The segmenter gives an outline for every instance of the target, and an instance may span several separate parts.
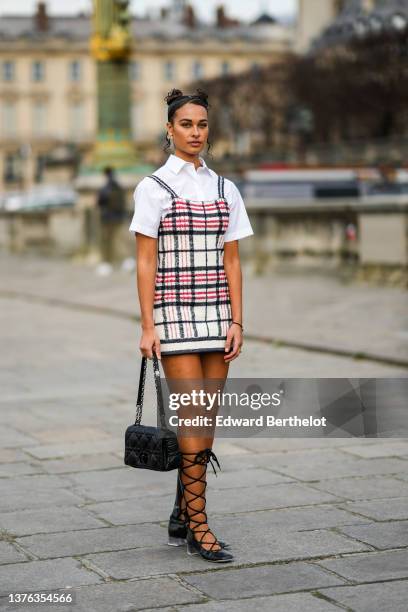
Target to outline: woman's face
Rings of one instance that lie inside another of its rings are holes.
[[[207,111],[203,106],[191,103],[186,103],[176,111],[173,117],[173,124],[167,123],[168,132],[173,138],[175,148],[188,155],[198,155],[207,141],[209,131]]]

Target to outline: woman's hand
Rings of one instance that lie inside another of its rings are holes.
[[[243,344],[243,334],[242,330],[240,326],[234,323],[232,323],[229,328],[227,335],[225,347],[227,350],[224,356],[224,361],[229,362],[238,357],[241,351],[241,347]],[[229,350],[231,346],[232,350]]]
[[[160,340],[157,332],[155,326],[151,327],[142,329],[142,335],[139,347],[143,356],[152,359],[153,357],[153,349],[156,354],[158,359],[161,359],[161,353]]]

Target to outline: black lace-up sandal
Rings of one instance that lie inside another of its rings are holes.
[[[211,449],[207,448],[195,453],[182,453],[182,465],[179,469],[182,474],[182,493],[185,501],[186,513],[188,517],[187,532],[186,536],[187,544],[187,554],[192,555],[199,554],[203,559],[213,562],[229,562],[234,559],[233,555],[223,549],[208,525],[207,515],[205,509],[206,500],[205,493],[207,483],[205,479],[208,461],[212,465],[215,475],[216,471],[211,459],[213,458],[220,469],[220,465],[216,456]],[[197,465],[202,465],[202,472],[198,478],[194,474],[195,470],[190,469]],[[202,500],[202,507],[198,511],[192,504],[198,500]],[[214,538],[214,542],[205,542],[205,534],[210,533]],[[198,482],[202,484],[200,493],[195,492],[193,485],[197,485]],[[203,516],[206,520],[199,520],[199,516]],[[207,524],[206,528],[199,527]]]
[[[168,530],[168,545],[173,546],[182,546],[186,545],[187,526],[188,522],[186,513],[184,509],[181,509],[182,491],[181,475],[179,469],[177,479],[177,489],[174,507],[169,519]],[[230,548],[230,545],[220,540],[218,540],[219,545],[225,549]]]

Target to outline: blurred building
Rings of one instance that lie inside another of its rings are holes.
[[[401,30],[405,28],[408,22],[408,0],[323,0],[299,0],[299,6],[295,49],[300,53],[304,53],[310,50],[316,51],[333,45],[345,43],[353,37],[361,37],[372,32],[377,33],[388,29]]]
[[[344,4],[344,0],[298,0],[298,8],[297,27],[295,48],[297,52],[302,53],[308,50],[312,42],[323,30],[327,26],[333,21],[342,9]]]
[[[38,2],[35,14],[26,16],[7,14],[0,17],[0,188],[27,187],[40,178],[45,161],[54,148],[85,150],[92,146],[96,131],[96,70],[89,49],[91,30],[91,16],[83,13],[75,16],[49,16],[45,2]],[[133,138],[144,152],[157,151],[164,140],[166,116],[163,98],[174,86],[182,88],[197,80],[239,73],[271,62],[293,46],[293,32],[290,26],[280,24],[271,16],[263,13],[251,24],[242,23],[229,17],[222,6],[217,7],[214,24],[207,24],[199,21],[192,7],[183,0],[173,0],[167,7],[163,7],[157,17],[133,18],[132,26],[134,45],[130,71],[132,86],[132,105],[131,110]]]
[[[322,49],[326,49],[339,44],[345,44],[353,38],[361,39],[372,34],[378,35],[382,33],[403,31],[408,25],[408,0],[346,0],[336,16],[311,43],[311,50],[317,52]]]

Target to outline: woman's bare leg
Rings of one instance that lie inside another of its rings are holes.
[[[229,362],[225,362],[223,352],[204,352],[200,354],[203,376],[207,392],[210,393],[222,392],[229,369]],[[212,433],[203,440],[207,448],[212,448],[214,439],[214,428]],[[210,414],[215,420],[216,410]],[[218,379],[212,381],[209,379]]]
[[[161,360],[170,392],[189,393],[194,389],[199,390],[205,388],[200,353],[192,353],[183,355],[162,355]],[[205,521],[205,481],[203,465],[191,465],[187,458],[183,463],[184,471],[181,475],[183,484],[187,485],[185,493],[191,511],[194,511],[194,520]],[[191,453],[190,458],[193,459],[193,455],[199,451],[207,448],[207,442],[213,438],[197,434],[197,427],[179,426],[178,431],[179,447],[182,453]],[[203,547],[215,551],[221,548],[218,544],[210,546],[217,540],[212,532],[208,531],[201,540],[202,533],[197,535]],[[178,417],[190,417],[199,412],[191,406],[178,409]],[[199,524],[200,531],[208,528],[208,523]],[[181,509],[185,509],[184,499],[182,500]],[[190,521],[190,525],[193,529],[197,525]],[[202,478],[196,482],[193,480]],[[213,367],[209,370],[214,371]]]

